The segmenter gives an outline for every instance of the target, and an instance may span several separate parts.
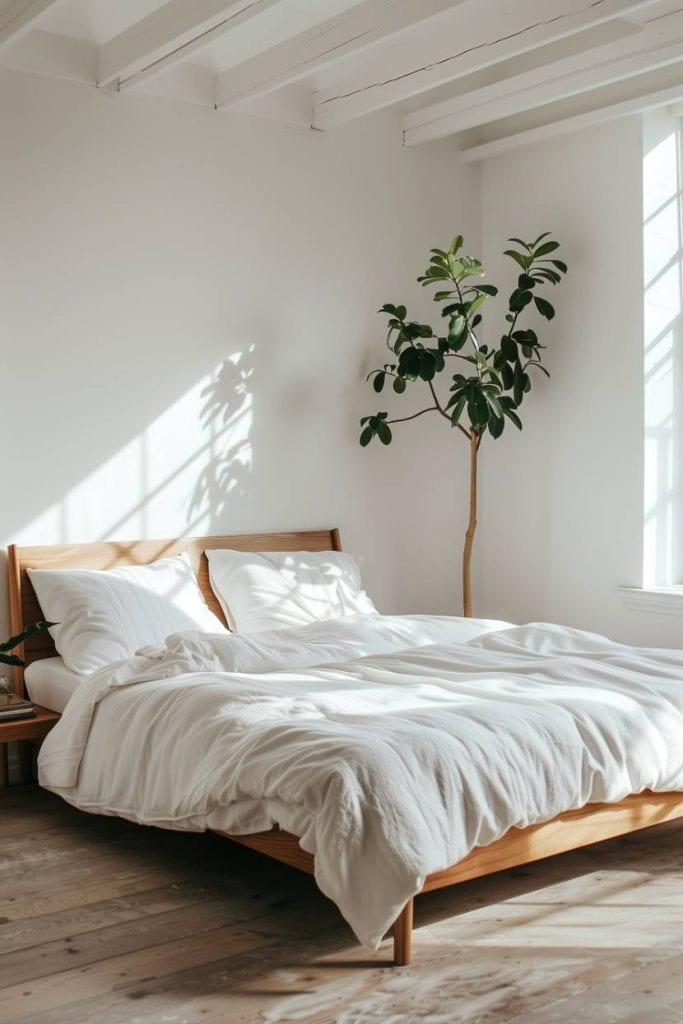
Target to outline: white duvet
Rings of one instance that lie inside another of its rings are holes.
[[[161,647],[97,672],[82,684],[41,749],[39,782],[82,809],[171,828],[245,833],[280,827],[299,836],[302,847],[315,855],[315,877],[322,891],[335,901],[361,941],[375,948],[407,899],[421,889],[425,876],[459,861],[474,847],[493,842],[513,826],[522,827],[594,801],[616,802],[637,791],[683,790],[683,652],[630,648],[587,633],[544,624],[523,626],[433,617],[385,617],[376,615],[245,637],[175,634]]]

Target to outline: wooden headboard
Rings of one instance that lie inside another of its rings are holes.
[[[27,573],[28,568],[51,569],[89,569],[106,570],[129,565],[147,564],[167,556],[186,552],[197,575],[199,585],[209,607],[225,623],[223,612],[210,584],[207,558],[204,552],[209,548],[221,548],[245,551],[310,551],[341,550],[339,530],[335,528],[326,530],[225,536],[178,538],[163,540],[135,540],[47,546],[8,546],[8,575],[10,630],[13,635],[20,633],[27,624],[45,618]],[[42,631],[14,651],[28,663],[57,655],[50,633]],[[15,667],[12,671],[12,687],[15,692],[24,694],[23,668]]]

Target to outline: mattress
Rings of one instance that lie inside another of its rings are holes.
[[[61,714],[64,710],[71,696],[86,677],[67,668],[61,657],[53,657],[35,661],[26,668],[24,674],[25,684],[30,698],[34,703]]]

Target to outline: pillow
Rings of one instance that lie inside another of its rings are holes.
[[[224,625],[207,607],[186,555],[178,555],[149,564],[109,570],[49,570],[29,569],[28,573],[45,618],[56,623],[50,630],[58,652],[69,669],[80,674],[88,674],[108,664],[128,657],[145,644],[161,644],[169,634],[191,629],[207,632],[226,632]]]
[[[248,633],[351,615],[378,613],[372,602],[362,589],[359,563],[350,555],[338,552],[279,552],[257,553],[215,549],[206,551],[212,587],[218,598],[231,628],[237,633]]]

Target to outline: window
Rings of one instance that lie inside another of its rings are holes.
[[[683,249],[682,156],[681,121],[670,108],[651,112],[645,119],[645,143],[643,167],[644,311],[644,369],[645,379],[644,424],[645,429],[644,484],[643,588],[683,586]]]

